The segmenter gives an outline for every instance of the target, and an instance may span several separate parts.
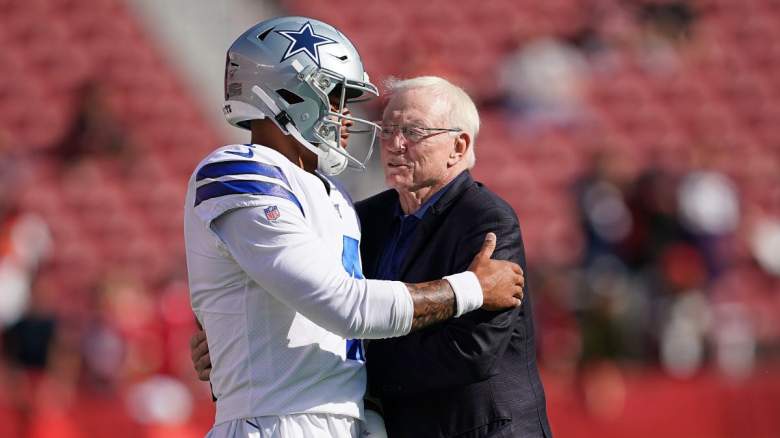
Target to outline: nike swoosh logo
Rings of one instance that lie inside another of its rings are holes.
[[[234,151],[226,151],[226,153],[237,155],[246,158],[252,158],[254,154],[252,150],[250,149],[245,153]]]

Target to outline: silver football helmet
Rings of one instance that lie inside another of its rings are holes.
[[[318,170],[329,175],[336,175],[348,167],[362,170],[370,157],[379,126],[367,120],[343,114],[346,104],[378,96],[378,90],[369,80],[356,49],[346,36],[332,26],[317,20],[304,17],[280,17],[261,22],[244,33],[232,44],[227,53],[225,72],[225,102],[223,111],[230,124],[249,130],[249,121],[269,117],[282,130],[318,156]],[[354,122],[350,132],[370,134],[369,148],[364,160],[358,160],[340,146],[340,130],[345,119]]]

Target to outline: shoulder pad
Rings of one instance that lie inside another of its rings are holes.
[[[194,179],[195,188],[194,205],[196,215],[208,225],[214,220],[226,212],[238,208],[255,206],[267,203],[267,196],[286,199],[293,203],[303,212],[302,206],[292,189],[286,172],[290,162],[277,152],[267,148],[254,145],[229,145],[215,151],[202,161],[195,172]]]

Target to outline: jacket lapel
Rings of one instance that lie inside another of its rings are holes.
[[[443,213],[447,211],[448,207],[464,193],[474,182],[468,171],[463,171],[456,179],[453,183],[435,204],[428,210],[415,231],[413,239],[408,251],[402,263],[400,271],[400,280],[404,280],[408,274],[411,267],[421,251],[426,247],[429,242],[434,231],[440,228],[445,216]]]

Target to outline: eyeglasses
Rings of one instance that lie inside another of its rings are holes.
[[[433,128],[410,125],[382,124],[380,132],[380,138],[384,140],[392,138],[400,131],[400,132],[406,140],[413,142],[418,142],[428,137],[445,132],[462,132],[462,128]]]

